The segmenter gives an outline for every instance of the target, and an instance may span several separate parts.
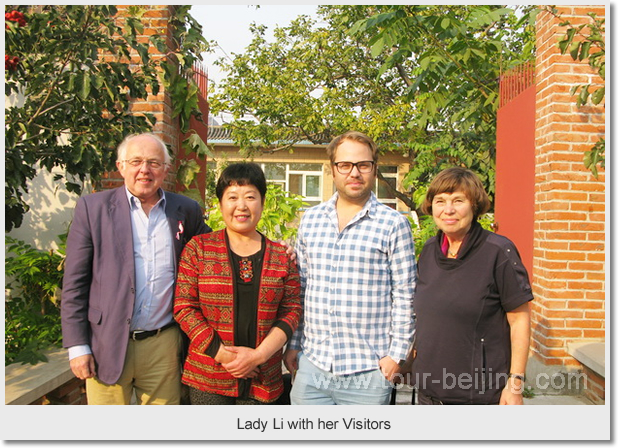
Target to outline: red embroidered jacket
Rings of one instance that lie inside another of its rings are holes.
[[[213,340],[214,332],[218,334],[223,344],[234,345],[234,281],[224,234],[224,230],[194,237],[185,247],[180,260],[174,305],[174,317],[191,341],[184,367],[182,382],[196,389],[233,397],[238,396],[238,381],[205,352]],[[285,247],[266,239],[266,244],[260,282],[257,311],[257,346],[264,340],[275,322],[283,321],[295,331],[301,318],[300,291],[299,275],[296,266],[285,252]],[[266,363],[259,366],[261,374],[252,380],[248,397],[264,402],[273,402],[283,393],[282,367],[282,350],[278,350]]]

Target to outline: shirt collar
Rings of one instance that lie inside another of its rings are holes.
[[[369,198],[364,205],[361,211],[357,215],[359,219],[367,215],[371,218],[375,218],[377,212],[377,208],[378,204],[377,198],[372,191]],[[329,213],[336,213],[336,203],[340,194],[336,191],[331,198],[325,203],[327,209]]]
[[[125,185],[125,190],[129,204],[131,209],[134,210],[138,208],[138,205],[139,199],[132,194]],[[160,198],[156,205],[155,206],[160,203],[162,207],[165,207],[166,203],[166,199],[165,192],[163,189],[159,188],[158,193],[159,191]]]

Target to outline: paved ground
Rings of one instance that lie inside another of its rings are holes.
[[[568,396],[546,395],[537,395],[532,398],[524,398],[524,405],[593,405],[592,401],[580,396]],[[411,405],[411,389],[406,386],[398,390],[397,394],[396,403],[398,405]]]
[[[524,399],[524,404],[527,405],[594,405],[594,403],[584,397],[580,396],[568,396],[546,395],[538,395],[532,398]]]

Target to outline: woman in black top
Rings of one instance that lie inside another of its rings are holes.
[[[530,338],[530,318],[529,301],[533,299],[527,273],[513,243],[506,238],[483,229],[477,221],[478,217],[488,211],[490,202],[478,177],[471,171],[456,167],[447,169],[438,174],[429,187],[422,210],[431,215],[439,229],[439,233],[426,243],[418,260],[418,281],[414,302],[416,315],[415,356],[413,367],[413,378],[419,391],[419,404],[523,404],[522,392]]]

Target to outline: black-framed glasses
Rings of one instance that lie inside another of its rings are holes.
[[[348,174],[352,171],[355,166],[360,173],[366,174],[372,172],[374,165],[374,161],[362,161],[354,163],[352,162],[343,161],[341,162],[332,163],[337,169],[340,174]]]
[[[136,168],[140,167],[145,163],[149,168],[154,169],[159,169],[161,168],[166,164],[157,160],[151,160],[135,159],[131,159],[129,160],[124,160],[122,161],[127,163],[131,166]]]

